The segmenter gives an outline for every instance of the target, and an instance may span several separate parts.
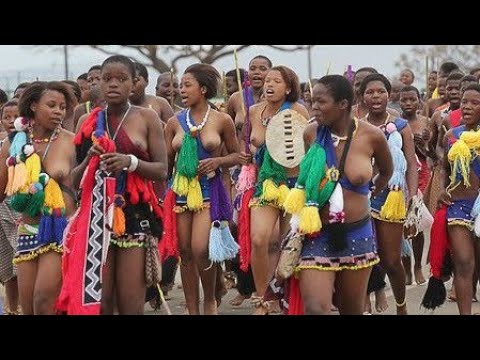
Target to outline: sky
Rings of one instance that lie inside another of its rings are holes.
[[[316,45],[312,51],[312,77],[316,78],[325,75],[329,67],[329,74],[343,73],[348,64],[353,65],[353,69],[365,66],[372,66],[389,77],[397,77],[400,71],[393,65],[402,53],[408,53],[412,45]],[[22,81],[62,79],[65,75],[63,50],[51,51],[49,47],[22,45],[0,45],[0,87],[6,90],[12,90]],[[254,45],[239,53],[240,67],[247,67],[250,59],[256,55],[260,54],[268,56],[275,65],[285,65],[291,68],[298,74],[301,81],[306,81],[308,77],[307,60],[307,51],[289,53],[283,52],[260,45]],[[80,74],[87,71],[90,66],[100,64],[108,56],[85,46],[80,48],[74,48],[69,51],[69,76],[75,79]],[[213,65],[220,71],[227,71],[234,68],[233,56],[219,60]],[[157,75],[156,71],[150,70],[150,83],[147,91],[153,92]],[[180,63],[179,71],[182,72],[192,61]]]

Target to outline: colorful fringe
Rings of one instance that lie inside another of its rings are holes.
[[[406,208],[404,191],[402,190],[406,188],[405,178],[407,169],[407,163],[402,149],[403,145],[403,139],[394,122],[389,122],[386,127],[386,131],[390,134],[388,140],[388,145],[392,156],[394,171],[392,176],[388,184],[390,190],[385,202],[380,211],[380,217],[388,221],[403,221],[406,217],[407,210]]]

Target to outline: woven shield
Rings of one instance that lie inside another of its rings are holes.
[[[294,168],[299,165],[305,154],[303,135],[305,129],[308,124],[308,120],[295,110],[287,109],[272,117],[266,129],[266,146],[272,158],[279,164],[287,168]]]

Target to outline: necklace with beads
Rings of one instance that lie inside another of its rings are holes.
[[[342,141],[347,141],[348,139],[348,135],[344,136],[339,136],[333,133],[331,133],[331,136],[333,141],[334,147],[338,147],[339,143]],[[358,129],[358,120],[357,118],[353,118],[355,119],[353,120],[355,128],[352,135],[352,139],[355,136]]]
[[[187,125],[189,128],[190,132],[193,137],[196,137],[199,132],[204,128],[208,120],[211,108],[211,107],[212,106],[208,105],[207,111],[200,125],[194,125],[190,117],[190,109],[187,110],[186,119]]]
[[[115,141],[121,128],[127,117],[127,116],[130,111],[132,106],[130,102],[127,102],[128,106],[114,133],[113,138],[111,135],[109,127],[108,116],[108,104],[105,108],[105,121],[107,133],[110,138],[114,141]]]
[[[48,143],[56,140],[58,137],[61,131],[59,127],[57,127],[51,135],[52,136],[41,139],[38,139],[34,138],[33,132],[33,128],[30,128],[30,132],[29,136],[32,143],[38,143],[36,144],[43,143]]]

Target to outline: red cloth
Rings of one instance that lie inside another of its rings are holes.
[[[288,315],[304,315],[304,306],[302,297],[300,289],[300,285],[299,280],[294,277],[296,276],[291,276],[289,280],[290,281],[289,286]]]
[[[421,165],[419,170],[418,179],[418,187],[422,193],[423,194],[424,194],[430,180],[431,174],[430,170],[427,163],[426,159],[419,159],[420,165]]]
[[[164,231],[162,240],[159,243],[159,249],[161,256],[161,262],[172,256],[177,257],[179,256],[178,249],[178,238],[177,234],[176,213],[174,212],[174,208],[176,205],[176,195],[173,190],[169,189],[166,194],[163,206],[164,215],[163,220]]]
[[[251,212],[249,204],[254,195],[255,188],[253,188],[248,190],[242,195],[240,212],[239,216],[238,231],[238,241],[240,248],[240,269],[245,272],[247,272],[250,265],[251,251],[251,220],[250,218]]]
[[[86,172],[82,181],[82,194],[79,210],[71,220],[66,232],[64,243],[65,250],[62,261],[62,269],[63,281],[61,291],[57,301],[56,308],[61,312],[65,312],[70,315],[99,315],[101,304],[96,303],[85,305],[83,299],[83,294],[85,275],[85,264],[87,253],[87,246],[90,229],[93,190],[95,185],[95,174],[99,166],[100,160],[99,156],[93,156],[89,163]],[[115,152],[115,144],[109,139],[105,137],[98,138],[99,145],[109,152]],[[93,112],[86,121],[88,122],[98,112]],[[115,186],[109,188],[114,192]]]
[[[444,205],[435,213],[434,220],[431,231],[431,240],[429,252],[431,269],[432,276],[438,279],[441,279],[441,272],[446,254],[448,250],[448,241],[447,218],[447,207],[448,206]]]
[[[461,125],[462,115],[461,109],[458,109],[451,112],[450,113],[450,119],[451,127],[453,128],[457,127]]]

